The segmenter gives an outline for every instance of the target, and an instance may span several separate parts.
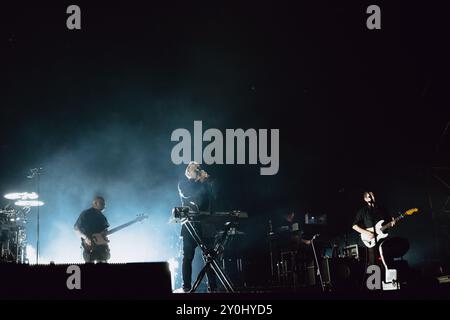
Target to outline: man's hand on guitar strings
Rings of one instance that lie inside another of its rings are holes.
[[[391,227],[395,226],[396,222],[394,218],[395,217],[392,217],[392,221],[390,222],[391,226],[390,224]]]
[[[84,241],[87,246],[91,246],[92,244],[91,240],[87,237],[84,239]]]
[[[374,238],[375,235],[374,234],[372,231],[366,230],[367,232],[366,233],[368,237],[369,240]]]

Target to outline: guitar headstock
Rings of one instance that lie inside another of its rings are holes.
[[[407,216],[412,215],[413,215],[413,214],[418,212],[420,210],[417,208],[412,208],[410,209],[406,211],[405,211],[404,215],[409,215]]]
[[[148,218],[149,216],[146,214],[138,214],[135,219],[136,222],[140,222]]]

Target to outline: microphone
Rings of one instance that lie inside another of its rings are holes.
[[[209,175],[206,171],[202,170],[201,169],[200,173],[205,175],[205,178],[208,178],[209,176]]]
[[[375,202],[371,193],[368,193],[369,200],[368,203],[372,205],[374,205]]]

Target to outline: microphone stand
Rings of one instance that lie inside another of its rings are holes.
[[[372,220],[374,237],[375,242],[374,251],[374,259],[375,259],[374,263],[376,264],[377,260],[377,251],[378,243],[376,227],[376,222],[374,212],[375,207],[375,203],[370,193],[369,195],[370,200],[369,207],[369,212]]]
[[[37,230],[36,237],[36,264],[39,264],[39,257],[40,237],[40,206],[37,206],[37,221],[36,232]],[[40,176],[43,168],[32,168],[34,169],[30,169],[31,174],[26,177],[30,179],[37,178],[37,194],[40,195]]]
[[[271,283],[272,285],[275,281],[274,268],[273,249],[273,244],[272,242],[274,234],[273,229],[272,222],[270,218],[269,221],[269,230],[268,234],[269,246],[270,257],[271,271]]]
[[[313,251],[314,256],[317,268],[317,274],[319,277],[319,278],[321,285],[322,291],[325,292],[325,287],[320,269],[320,267],[316,252],[315,248],[314,241],[316,237],[320,236],[320,234],[317,234],[313,236],[311,240],[311,244]]]

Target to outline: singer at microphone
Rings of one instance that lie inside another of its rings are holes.
[[[181,203],[183,207],[189,207],[190,211],[193,212],[212,211],[213,192],[208,173],[202,169],[199,163],[192,161],[188,165],[185,171],[185,176],[180,181],[178,185],[178,190],[180,197]],[[192,284],[192,264],[194,257],[197,244],[183,224],[181,231],[181,236],[183,239],[183,250],[182,273],[183,282],[182,286],[183,292],[189,292]],[[210,231],[215,229],[205,221],[201,222],[194,222],[193,225],[197,232],[202,237],[203,241],[207,248],[214,248],[215,232]],[[208,291],[214,291],[217,289],[217,285],[215,275],[211,268],[207,270],[208,285]]]

